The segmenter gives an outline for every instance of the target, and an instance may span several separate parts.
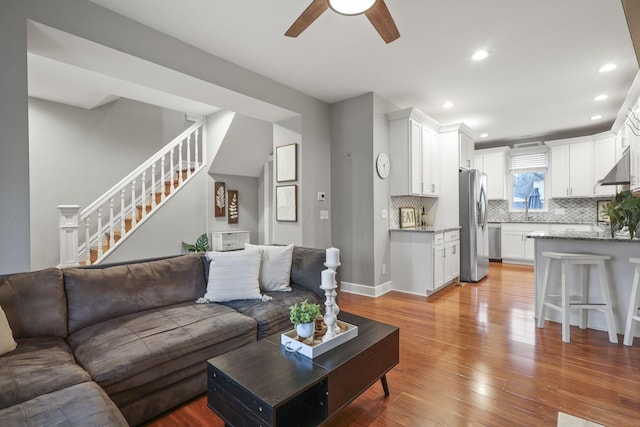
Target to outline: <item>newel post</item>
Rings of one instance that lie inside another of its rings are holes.
[[[80,206],[76,205],[61,205],[56,207],[59,211],[59,224],[60,246],[60,263],[57,267],[79,266],[78,253],[78,234],[79,224]]]

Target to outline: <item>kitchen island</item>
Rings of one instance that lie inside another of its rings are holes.
[[[550,231],[529,233],[528,238],[535,241],[534,270],[536,293],[536,314],[541,302],[546,260],[542,255],[544,251],[586,253],[611,256],[611,260],[606,262],[611,291],[611,296],[617,333],[623,335],[625,325],[635,266],[627,261],[632,257],[640,257],[640,239],[629,239],[628,234],[620,235],[612,238],[609,232],[557,232]],[[587,328],[607,331],[604,313],[590,310],[588,316]],[[588,277],[589,285],[588,291],[590,299],[594,301],[599,301],[601,295],[596,272],[591,266]],[[560,313],[552,310],[547,310],[546,319],[560,323]],[[570,324],[578,325],[579,310],[572,310]],[[553,268],[552,275],[555,284],[560,282],[560,268]],[[573,289],[575,275],[572,270],[569,279]]]

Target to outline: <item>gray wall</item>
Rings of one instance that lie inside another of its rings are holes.
[[[330,105],[332,126],[331,133],[332,148],[331,153],[332,199],[334,208],[331,216],[333,245],[341,249],[341,273],[343,281],[368,286],[375,286],[374,232],[373,214],[374,206],[373,170],[374,110],[373,94],[370,93]]]
[[[208,178],[208,185],[207,198],[209,205],[210,218],[209,222],[211,231],[245,230],[251,232],[251,243],[258,244],[259,240],[259,185],[257,177],[240,176],[234,175],[212,174]],[[238,190],[239,210],[238,224],[228,224],[228,217],[214,217],[214,205],[215,183],[217,181],[225,182],[226,190]],[[205,231],[201,230],[193,239],[193,240]]]
[[[273,234],[271,237],[271,243],[286,244],[292,244],[303,245],[303,239],[300,224],[311,222],[320,222],[319,217],[319,209],[311,208],[307,205],[301,202],[305,195],[303,183],[303,168],[300,161],[306,148],[301,142],[300,134],[278,125],[273,125],[273,152],[275,153],[276,147],[291,144],[298,144],[297,148],[298,164],[296,182],[275,182],[275,169],[272,170],[272,177],[274,186],[271,201],[273,216]],[[298,202],[297,211],[297,222],[277,221],[275,213],[275,187],[279,185],[290,185],[294,184],[298,186],[297,191]],[[271,164],[274,169],[276,165],[275,154],[274,159]],[[314,206],[319,203],[314,196]],[[317,191],[327,191],[323,189]],[[325,220],[321,222],[329,223]]]
[[[304,217],[310,219],[298,223],[303,244],[316,247],[330,246],[331,227],[329,221],[316,221],[320,207],[316,200],[316,191],[327,191],[330,185],[330,133],[329,106],[325,103],[253,72],[243,68],[84,0],[4,0],[0,17],[0,85],[3,95],[0,99],[0,183],[0,198],[11,203],[3,203],[0,212],[0,273],[28,270],[30,266],[29,229],[30,208],[29,195],[29,152],[27,98],[26,20],[30,19],[168,68],[203,80],[246,96],[278,106],[301,115],[302,143],[304,147],[300,161],[300,181],[305,190],[299,195]],[[242,104],[233,110],[244,113]]]
[[[172,111],[126,99],[121,99],[91,110],[29,98],[30,182],[31,269],[39,269],[54,266],[59,263],[58,205],[75,204],[86,207],[162,147],[178,135],[189,125],[183,113]]]

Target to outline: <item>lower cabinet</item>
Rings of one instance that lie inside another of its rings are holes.
[[[443,232],[405,231],[391,231],[391,270],[393,289],[419,295],[429,295],[456,280],[459,276],[459,247],[460,243],[458,230]]]

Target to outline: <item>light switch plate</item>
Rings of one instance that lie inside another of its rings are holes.
[[[329,211],[327,210],[321,210],[320,213],[320,219],[323,220],[328,220],[329,218]]]

